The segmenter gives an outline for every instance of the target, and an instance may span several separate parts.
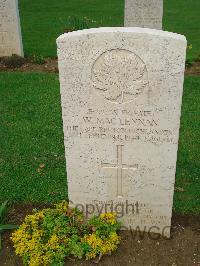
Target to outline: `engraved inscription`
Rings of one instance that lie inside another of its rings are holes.
[[[61,89],[62,112],[66,158],[69,200],[76,205],[80,205],[92,215],[114,210],[125,227],[134,229],[138,227],[142,230],[150,230],[158,233],[157,226],[163,234],[170,237],[169,227],[170,229],[173,200],[181,108],[181,98],[183,87],[186,40],[180,35],[147,29],[135,28],[110,28],[108,29],[91,29],[62,35],[57,39]]]
[[[117,169],[117,197],[123,197],[123,191],[122,187],[123,179],[123,170],[129,169],[136,170],[138,169],[137,165],[128,165],[124,164],[123,165],[122,154],[123,145],[117,145],[117,164],[103,163],[102,162],[102,167],[105,168],[110,168]]]
[[[67,133],[68,133],[66,137],[71,136],[82,138],[97,139],[109,139],[113,141],[135,142],[139,142],[152,143],[158,145],[164,143],[176,143],[177,141],[171,129],[167,127],[160,124],[160,118],[163,114],[163,110],[150,109],[140,110],[134,110],[131,112],[121,108],[120,115],[118,110],[103,110],[99,109],[95,111],[90,108],[83,116],[81,119],[81,123],[77,124],[68,124],[65,129]],[[66,112],[67,115],[67,109]]]
[[[99,56],[93,66],[92,71],[92,82],[94,90],[105,98],[104,99],[108,100],[112,102],[120,104],[122,103],[129,102],[136,98],[139,94],[143,93],[148,86],[148,76],[146,66],[140,57],[133,53],[127,50],[119,49],[115,49],[106,52]]]

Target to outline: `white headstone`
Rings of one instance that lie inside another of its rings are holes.
[[[171,221],[175,176],[179,131],[186,48],[186,40],[184,36],[172,33],[140,28],[100,28],[74,32],[62,35],[57,40],[61,90],[62,112],[64,128],[64,137],[67,168],[69,200],[75,205],[80,204],[79,207],[88,212],[102,212],[116,211],[121,218],[124,225],[135,229],[138,225],[141,230],[151,230],[169,236],[169,228]]]
[[[125,0],[125,17],[124,21],[125,27],[140,27],[156,29],[162,29],[163,6],[163,0]]]
[[[12,54],[16,54],[22,56],[23,56],[23,50],[21,32],[19,15],[18,6],[18,1],[16,0],[0,0],[0,56],[11,56]]]

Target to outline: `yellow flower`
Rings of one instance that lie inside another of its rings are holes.
[[[66,213],[68,209],[68,203],[69,202],[65,201],[60,202],[62,203],[56,204],[56,209],[62,213]]]
[[[118,245],[120,241],[120,238],[115,231],[109,235],[108,239],[104,240],[103,240],[98,236],[94,233],[84,236],[81,241],[87,243],[91,247],[91,251],[87,252],[86,255],[86,259],[88,259],[95,258],[98,254],[102,253],[103,254],[107,254],[115,250],[116,250],[117,246]]]
[[[116,213],[104,213],[100,215],[100,218],[104,220],[112,225],[114,225],[116,223],[116,219],[117,215]]]
[[[26,216],[25,221],[12,235],[11,240],[13,241],[16,254],[24,258],[28,259],[28,266],[49,266],[55,258],[56,254],[65,255],[63,252],[65,252],[63,248],[66,248],[66,253],[70,252],[74,252],[74,250],[68,250],[70,247],[70,235],[68,239],[68,237],[62,236],[62,238],[57,235],[59,235],[55,228],[49,232],[48,231],[43,222],[44,217],[49,213],[46,211],[50,209],[45,209],[45,210],[37,212],[31,215]],[[111,234],[105,238],[96,234],[96,232],[94,232],[81,238],[80,235],[77,235],[78,239],[89,246],[89,251],[85,253],[86,259],[90,259],[94,258],[99,254],[106,254],[111,252],[115,250],[120,241],[120,239],[116,232],[109,233]],[[105,213],[100,216],[103,222],[106,222],[111,229],[113,227],[110,225],[116,224],[116,213]],[[54,208],[54,214],[59,215],[65,218],[62,214],[71,210],[68,206],[68,202],[64,201],[56,206],[56,213]],[[49,234],[51,238],[47,238]],[[54,219],[55,215],[51,217]]]
[[[59,242],[60,242],[58,237],[56,235],[52,235],[50,239],[49,239],[47,244],[46,245],[46,250],[52,249],[55,250],[59,249]]]

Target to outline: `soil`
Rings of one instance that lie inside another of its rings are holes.
[[[30,59],[26,59],[25,63],[24,63],[19,67],[6,66],[3,62],[3,58],[0,58],[0,71],[4,71],[15,72],[15,71],[22,72],[43,72],[54,73],[58,73],[58,62],[57,58],[45,58],[45,62],[41,64],[37,64],[35,63]]]
[[[24,72],[43,72],[54,73],[58,73],[58,65],[57,58],[45,58],[44,63],[42,64],[38,64],[34,63],[31,59],[26,59],[24,63],[19,67],[9,66],[4,65],[3,60],[3,58],[0,58],[0,71],[7,71],[11,72],[15,71]],[[192,65],[187,67],[185,71],[185,74],[188,75],[192,75],[199,76],[200,74],[200,61],[196,61],[192,63]]]
[[[146,234],[142,236],[138,233],[125,231],[121,232],[122,241],[118,250],[110,256],[104,256],[97,265],[102,266],[124,266],[128,265],[160,266],[200,266],[200,216],[190,215],[183,215],[173,214],[172,223],[171,236],[170,240],[155,234],[150,236],[151,235]],[[10,238],[10,233],[7,232],[3,234],[3,247],[0,253],[0,266],[6,265],[7,266],[23,266],[21,259],[15,255]],[[20,204],[16,204],[11,209],[8,216],[8,221],[17,224],[21,223],[26,215],[31,213],[33,208],[39,208],[50,207],[43,204],[39,205],[31,204],[24,205]],[[97,261],[90,262],[71,258],[67,258],[65,265],[68,266],[91,266],[96,265]]]
[[[200,61],[196,61],[192,63],[192,66],[186,68],[185,73],[187,75],[192,75],[199,76],[200,74]]]

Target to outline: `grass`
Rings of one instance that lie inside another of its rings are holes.
[[[200,162],[200,153],[199,155],[200,147],[199,135],[200,127],[200,119],[199,121],[200,113],[200,77],[191,77],[193,76],[185,78],[183,101],[182,109],[181,126],[179,144],[179,148],[177,165],[176,178],[176,187],[182,188],[186,191],[180,192],[175,193],[174,202],[174,207],[176,212],[187,213],[193,212],[200,213],[200,180],[199,176]]]
[[[123,25],[123,0],[72,0],[74,1],[68,0],[36,0],[32,1],[26,0],[19,0],[22,25],[22,29],[24,42],[25,52],[26,55],[35,54],[40,54],[44,56],[56,56],[56,46],[55,41],[58,36],[63,33],[67,25],[67,20],[69,16],[75,16],[79,18],[83,18],[86,17],[94,21],[91,25],[91,27],[97,27],[101,25]]]
[[[6,199],[10,199],[14,201],[35,202],[49,202],[65,198],[67,193],[63,137],[62,126],[58,76],[52,74],[0,73],[0,95],[1,101],[0,110],[1,114],[0,161],[0,202]]]
[[[19,0],[20,13],[22,28],[24,48],[26,57],[34,54],[49,57],[56,56],[56,47],[55,40],[63,32],[67,25],[67,18],[70,16],[75,16],[79,18],[87,17],[92,21],[89,26],[91,27],[108,26],[123,26],[124,0],[72,0],[36,0],[32,1],[26,0]],[[189,44],[193,44],[193,49],[188,52],[188,59],[196,58],[200,53],[200,33],[199,20],[200,0],[164,0],[164,17],[163,22],[164,26],[164,30],[180,33],[186,35]]]
[[[7,199],[20,202],[55,202],[67,196],[67,190],[63,138],[58,77],[56,74],[22,73],[6,73],[0,72],[0,79],[1,117],[0,158],[0,176],[1,180],[0,187],[0,203]],[[186,77],[182,113],[180,143],[179,147],[176,182],[176,186],[185,190],[185,192],[175,192],[175,198],[174,207],[177,212],[185,213],[192,212],[196,213],[200,212],[199,192],[200,184],[198,177],[198,169],[200,169],[199,156],[200,145],[197,141],[200,127],[198,117],[200,114],[200,104],[199,106],[200,93],[199,89],[200,83],[200,77]]]

